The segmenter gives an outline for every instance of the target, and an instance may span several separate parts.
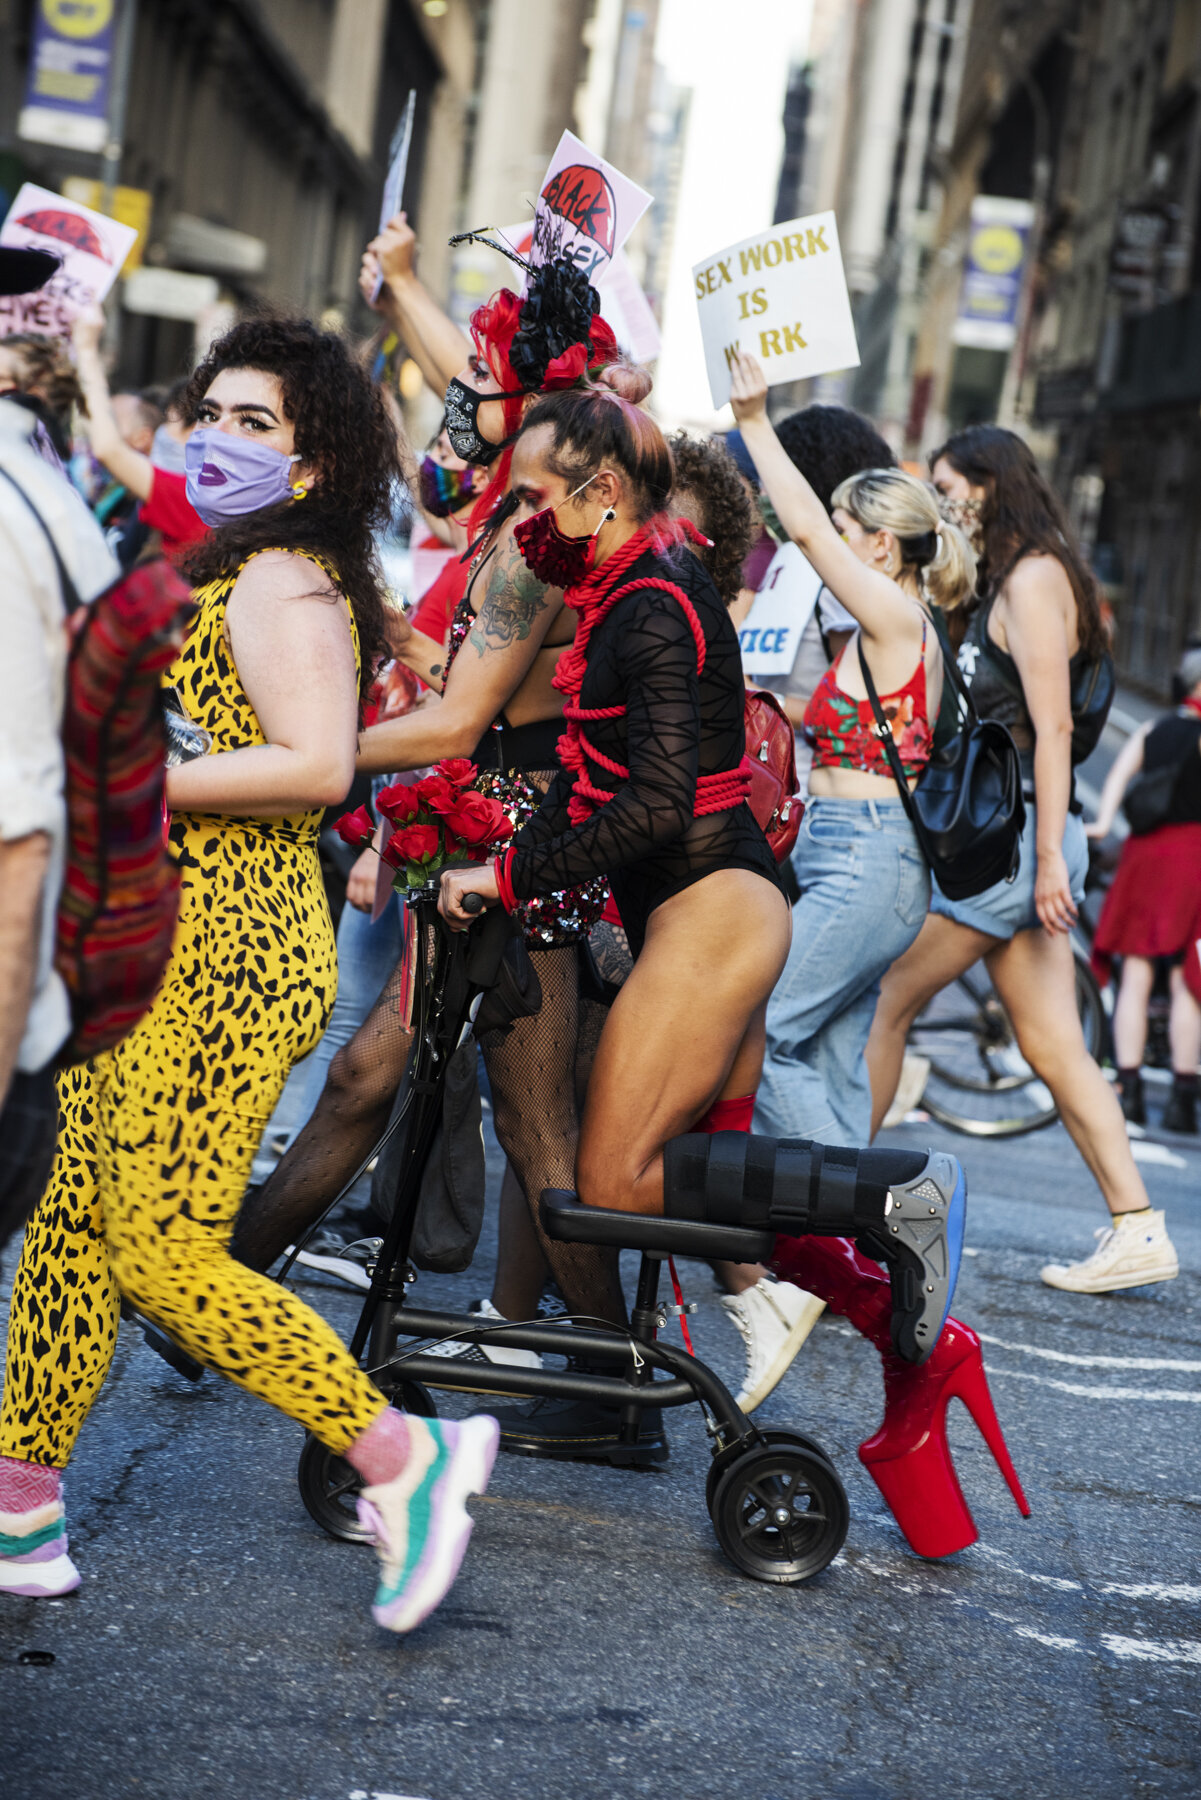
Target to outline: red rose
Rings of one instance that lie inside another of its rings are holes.
[[[548,363],[542,383],[543,389],[558,389],[573,386],[584,373],[588,365],[589,353],[588,346],[582,343],[576,343]]]
[[[416,824],[405,827],[396,833],[389,848],[395,846],[401,858],[409,862],[424,862],[437,855],[440,847],[440,833],[437,826],[430,824]]]
[[[413,786],[398,783],[381,790],[376,802],[376,809],[381,815],[397,824],[404,824],[415,816],[421,805]]]
[[[459,794],[456,806],[446,815],[447,825],[460,836],[466,845],[475,848],[510,836],[513,830],[512,823],[498,802],[474,791]]]
[[[380,852],[383,862],[391,868],[396,869],[403,866],[406,860],[399,847],[398,840],[401,835],[401,831],[397,829],[391,831]]]
[[[458,797],[458,792],[451,782],[441,775],[435,773],[422,779],[413,790],[422,804],[439,815],[446,815],[454,805]]]
[[[371,843],[375,832],[375,825],[365,806],[360,806],[352,812],[342,816],[336,823],[335,829],[344,842],[356,848],[366,847]]]
[[[476,765],[465,757],[456,757],[443,760],[436,765],[435,773],[443,777],[457,788],[465,788],[474,781],[478,773]]]

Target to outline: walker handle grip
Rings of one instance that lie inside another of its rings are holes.
[[[473,892],[468,892],[461,897],[460,903],[463,911],[471,915],[479,914],[484,908],[484,899],[480,894]]]

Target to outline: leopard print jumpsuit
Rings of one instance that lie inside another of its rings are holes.
[[[230,1258],[228,1247],[254,1154],[292,1066],[320,1039],[336,996],[336,952],[316,848],[320,812],[275,820],[176,814],[170,836],[183,873],[179,921],[164,983],[142,1021],[115,1049],[61,1076],[59,1137],[52,1177],[27,1232],[13,1292],[0,1432],[0,1455],[63,1468],[114,1354],[121,1295],[200,1361],[275,1405],[340,1452],[383,1410],[383,1399],[324,1320],[288,1291]],[[188,716],[212,733],[214,752],[264,744],[264,736],[238,677],[224,632],[225,608],[237,574],[201,587],[190,635],[163,682],[176,688]]]

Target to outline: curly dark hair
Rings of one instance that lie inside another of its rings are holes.
[[[736,600],[742,585],[742,569],[753,540],[756,522],[752,501],[734,460],[720,438],[701,440],[679,431],[668,440],[674,470],[673,493],[695,495],[701,515],[692,520],[713,542],[713,548],[698,550],[727,608]]]
[[[379,660],[387,654],[385,631],[386,598],[372,533],[388,523],[399,449],[395,429],[377,387],[340,337],[298,317],[264,315],[242,320],[215,342],[190,379],[184,399],[185,416],[192,422],[215,376],[227,369],[253,369],[274,375],[280,380],[284,414],[294,425],[296,451],[305,462],[319,466],[322,474],[301,505],[290,501],[236,518],[212,531],[189,551],[182,567],[195,586],[231,575],[248,556],[271,547],[317,555],[328,563],[353,612],[360,638],[362,694],[368,691]]]
[[[843,481],[867,469],[896,467],[895,453],[868,419],[848,408],[835,405],[813,404],[786,417],[775,426],[776,434],[792,462],[800,470],[829,512],[833,492]]]
[[[1041,471],[1031,449],[1016,433],[999,426],[989,424],[966,427],[929,454],[930,469],[943,457],[971,484],[986,489],[980,519],[983,543],[978,572],[978,592],[983,599],[997,592],[1021,556],[1041,552],[1055,558],[1065,571],[1076,601],[1080,647],[1090,659],[1100,656],[1107,646],[1096,581],[1077,544],[1062,504]]]

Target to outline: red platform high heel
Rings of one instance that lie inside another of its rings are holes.
[[[990,1395],[977,1334],[961,1322],[949,1317],[933,1353],[920,1368],[898,1358],[891,1346],[891,1287],[887,1276],[849,1240],[824,1237],[778,1238],[772,1265],[778,1274],[805,1286],[870,1340],[880,1354],[884,1372],[885,1418],[879,1430],[859,1447],[859,1455],[914,1552],[926,1558],[944,1557],[975,1543],[978,1534],[952,1462],[945,1430],[946,1406],[951,1398],[962,1399],[990,1449],[1022,1515],[1030,1517],[1030,1509],[1006,1445]]]

